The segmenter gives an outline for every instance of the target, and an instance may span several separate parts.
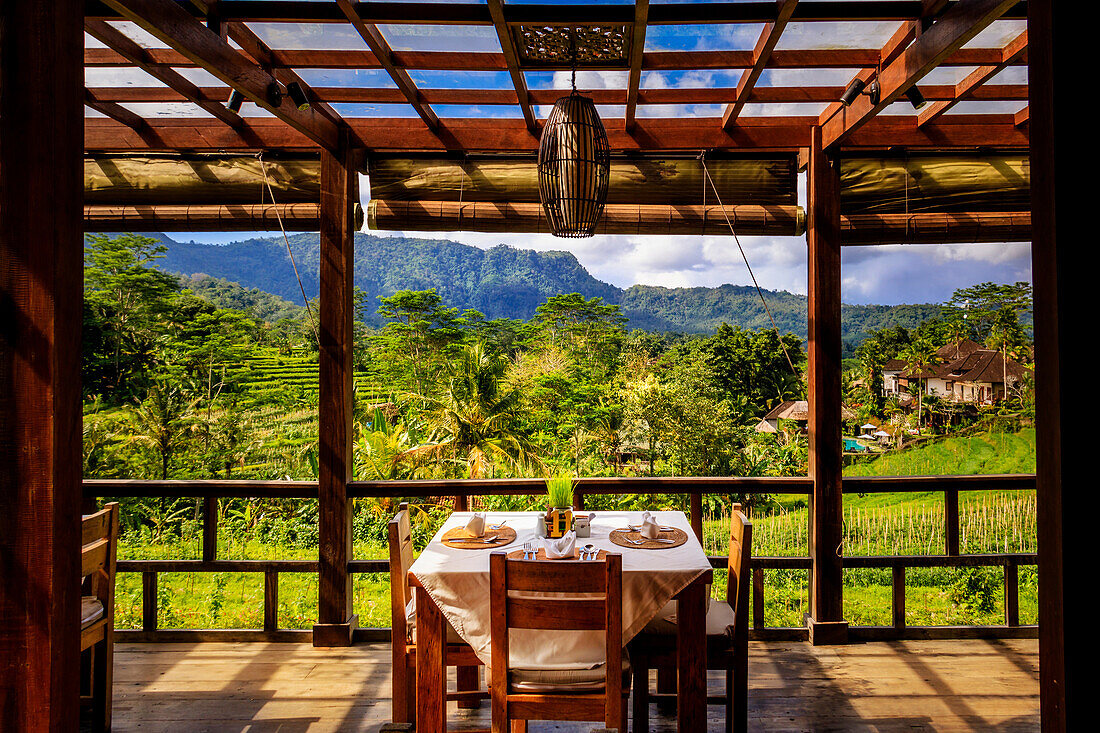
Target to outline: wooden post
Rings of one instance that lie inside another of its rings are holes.
[[[357,176],[353,152],[344,132],[339,153],[321,150],[319,381],[319,622],[314,627],[314,646],[349,646],[356,621],[352,607],[352,584],[348,566],[351,555],[351,502],[347,496],[347,484],[351,477],[353,392],[353,352],[352,306],[354,243],[353,205],[358,201]]]
[[[157,571],[143,571],[142,576],[142,631],[151,632],[158,630],[158,582]]]
[[[947,555],[956,556],[960,555],[960,534],[959,513],[958,490],[945,490],[945,549]]]
[[[893,624],[894,628],[900,631],[904,630],[906,622],[905,619],[905,579],[906,571],[904,566],[898,565],[893,567],[892,572],[892,610]]]
[[[203,497],[203,535],[202,558],[206,563],[216,560],[217,552],[218,514],[219,501],[217,497]]]
[[[279,575],[276,570],[270,569],[265,571],[264,576],[264,631],[269,632],[275,632],[278,628],[278,589]]]
[[[77,731],[79,708],[79,655],[81,459],[80,362],[82,270],[83,125],[83,3],[72,0],[49,2],[3,2],[0,6],[0,731]]]
[[[811,541],[810,549],[813,560],[810,616],[808,620],[811,642],[815,644],[844,643],[847,639],[847,623],[842,620],[843,577],[841,556],[842,524],[841,355],[841,301],[839,180],[835,163],[823,151],[821,129],[815,126],[811,132],[811,145],[808,158],[808,207],[807,219],[809,314],[809,362],[808,385],[809,421],[809,476],[813,480]]]

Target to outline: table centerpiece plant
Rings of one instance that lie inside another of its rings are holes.
[[[574,495],[574,480],[570,475],[551,477],[546,480],[548,505],[545,517],[547,536],[551,538],[560,538],[572,529],[572,507]]]

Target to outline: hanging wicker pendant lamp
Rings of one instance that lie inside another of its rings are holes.
[[[538,179],[540,198],[551,232],[557,237],[576,238],[592,236],[602,214],[608,191],[610,162],[608,137],[592,100],[576,92],[574,51],[573,90],[570,95],[557,100],[543,129],[538,156]]]

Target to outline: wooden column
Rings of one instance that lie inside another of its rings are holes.
[[[314,646],[349,646],[356,619],[352,612],[352,588],[348,565],[351,555],[351,505],[346,489],[351,473],[352,450],[353,318],[352,296],[354,261],[354,241],[353,206],[358,201],[357,178],[353,152],[344,133],[338,153],[321,150],[319,385],[319,622],[314,628]]]
[[[1094,492],[1079,491],[1080,477],[1094,472],[1095,438],[1082,430],[1076,411],[1081,401],[1076,385],[1082,334],[1095,333],[1095,252],[1080,246],[1080,231],[1087,231],[1094,203],[1090,185],[1082,185],[1080,170],[1089,163],[1080,154],[1096,136],[1091,116],[1084,115],[1071,92],[1078,79],[1080,50],[1091,40],[1092,25],[1077,23],[1064,4],[1062,14],[1055,19],[1052,0],[1033,0],[1028,4],[1029,64],[1029,129],[1031,180],[1036,400],[1036,463],[1039,570],[1039,664],[1042,730],[1046,733],[1087,729],[1091,718],[1091,688],[1087,674],[1068,672],[1094,659],[1095,622],[1089,583],[1079,581],[1095,574],[1095,524],[1097,500]],[[1063,476],[1069,487],[1069,497],[1063,491]]]
[[[81,462],[80,360],[82,271],[83,124],[83,2],[60,0],[53,2],[0,2],[0,731],[77,731],[80,663],[79,644]]]
[[[813,644],[844,643],[847,639],[847,623],[843,621],[841,544],[842,536],[841,349],[841,294],[839,184],[836,165],[823,151],[821,129],[815,126],[812,130],[807,173],[808,202],[807,223],[809,311],[809,355],[808,392],[809,414],[809,474],[813,482],[810,545],[813,562],[809,620],[810,639]]]

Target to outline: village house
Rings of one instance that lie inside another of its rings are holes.
[[[754,426],[757,433],[774,433],[779,432],[779,419],[794,421],[801,432],[805,432],[808,428],[809,412],[808,401],[804,400],[784,401],[772,409]],[[848,407],[842,405],[841,410],[842,420],[846,421],[854,419],[855,415]]]
[[[971,340],[965,339],[953,344],[949,344],[937,350],[936,355],[939,363],[927,366],[919,371],[906,368],[906,361],[899,359],[891,359],[882,367],[886,394],[910,394],[912,385],[923,384],[923,394],[961,403],[990,404],[1004,397],[1006,386],[1010,389],[1024,378],[1027,369],[1013,360],[1003,357],[999,351],[985,348]]]

